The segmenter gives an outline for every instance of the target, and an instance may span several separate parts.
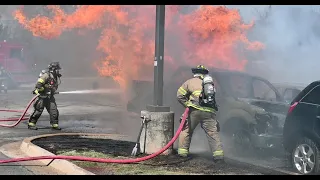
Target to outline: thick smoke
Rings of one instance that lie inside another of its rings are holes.
[[[249,61],[246,71],[265,78],[272,82],[300,84],[307,84],[315,80],[319,80],[320,73],[317,68],[318,63],[318,58],[320,55],[320,28],[319,23],[320,17],[319,10],[319,6],[228,6],[231,8],[235,8],[239,9],[241,16],[245,22],[255,21],[255,25],[251,32],[247,34],[250,38],[257,40],[265,45],[264,49],[247,57]],[[209,150],[205,136],[198,126],[193,137],[191,151],[195,152],[208,152]]]
[[[318,6],[236,6],[232,6],[240,9],[239,10],[244,20],[249,21],[254,19],[256,24],[249,35],[253,38],[258,40],[265,45],[265,49],[259,52],[257,56],[251,57],[251,70],[249,64],[248,71],[256,70],[254,73],[266,78],[273,82],[279,82],[300,83],[307,84],[315,80],[318,80],[319,73],[317,68],[318,58],[320,54],[319,48],[320,42],[319,24],[320,16]]]
[[[9,28],[9,35],[5,38],[0,38],[6,40],[9,42],[16,42],[24,44],[26,49],[25,53],[27,58],[27,65],[31,66],[36,63],[37,67],[36,72],[38,74],[40,70],[46,68],[48,64],[53,61],[58,61],[62,64],[64,77],[77,77],[98,76],[96,69],[93,65],[92,59],[98,59],[100,55],[96,50],[99,38],[101,34],[101,30],[94,30],[86,31],[72,30],[61,35],[60,39],[48,40],[34,36],[30,32],[23,29],[21,25],[14,19],[13,12],[21,6],[11,5],[6,6],[1,6],[0,23],[4,26]],[[24,11],[27,15],[32,17],[37,15],[52,16],[52,12],[43,5],[31,5],[29,6],[24,6]],[[75,10],[75,6],[60,6],[64,11],[69,13]]]
[[[318,24],[320,18],[317,6],[235,6],[228,6],[229,7],[239,9],[242,17],[246,23],[255,20],[255,25],[248,34],[249,39],[261,42],[266,46],[263,50],[253,53],[248,54],[247,71],[268,79],[273,82],[283,82],[302,83],[306,84],[317,79],[318,71],[316,67],[318,55],[320,55],[319,46],[320,28]],[[57,40],[45,40],[38,37],[32,37],[31,32],[23,31],[24,35],[29,37],[28,41],[33,49],[33,55],[36,63],[43,67],[50,61],[55,60],[62,62],[65,70],[64,74],[72,76],[86,76],[97,73],[92,64],[92,60],[98,59],[101,54],[97,54],[96,47],[101,34],[100,31],[87,30],[83,36],[79,36],[79,32],[76,30],[62,34]],[[205,137],[201,131],[202,135],[194,134],[192,146],[196,152],[201,147],[208,147]],[[191,6],[182,12],[186,14],[193,11],[198,6]],[[18,7],[9,7],[5,12],[11,12]],[[30,10],[32,16],[40,13]],[[176,112],[176,117],[179,117],[181,112]],[[172,37],[165,39],[175,41]],[[10,17],[10,15],[3,15],[3,17]],[[45,15],[46,11],[39,14]],[[179,46],[174,46],[176,51]],[[196,139],[201,139],[201,141],[196,141]]]
[[[248,35],[250,39],[257,40],[261,42],[265,45],[265,49],[249,56],[249,62],[247,66],[247,70],[258,75],[266,78],[274,82],[283,82],[308,83],[317,79],[317,69],[312,67],[314,66],[318,55],[319,37],[319,27],[318,23],[319,17],[319,6],[274,6],[276,5],[255,6],[251,5],[243,6],[230,5],[226,7],[239,9],[241,15],[246,23],[255,20],[255,26]],[[86,32],[84,36],[79,36],[77,31],[64,33],[58,40],[50,40],[50,42],[37,37],[30,37],[30,33],[25,31],[19,36],[24,38],[29,35],[26,41],[33,49],[31,53],[35,62],[42,68],[50,61],[55,60],[62,61],[68,71],[64,73],[74,76],[85,75],[91,75],[97,73],[94,67],[92,67],[92,59],[96,59],[100,56],[95,49],[101,32],[96,32],[91,30]],[[20,6],[2,6],[1,11],[2,23],[12,26],[14,25],[13,21],[12,12]],[[41,6],[26,6],[25,11],[31,16],[37,14],[48,15]],[[192,11],[199,6],[188,6],[185,13]],[[72,13],[73,7],[67,7],[64,10]]]

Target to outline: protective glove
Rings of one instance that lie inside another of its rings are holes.
[[[32,94],[39,95],[38,89],[36,89],[32,91]]]
[[[44,87],[48,89],[51,89],[53,87],[49,84],[45,84]]]
[[[179,121],[181,124],[182,119],[184,114],[183,113],[180,117]],[[188,117],[187,116],[186,121],[188,121]]]

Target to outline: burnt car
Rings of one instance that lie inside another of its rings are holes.
[[[291,103],[294,98],[307,86],[307,84],[295,83],[272,83],[282,96],[287,103]]]
[[[217,91],[216,96],[216,100],[219,106],[219,110],[217,114],[217,118],[220,124],[222,134],[225,140],[226,147],[234,152],[248,152],[249,145],[254,149],[258,149],[282,147],[282,132],[285,116],[289,108],[289,104],[284,101],[283,97],[273,85],[268,81],[260,77],[250,75],[246,73],[212,68],[209,70],[212,77],[214,78]],[[179,118],[184,109],[177,101],[176,96],[177,89],[181,86],[183,82],[192,77],[191,67],[180,67],[173,75],[168,82],[164,83],[164,104],[171,107],[171,110],[175,112],[175,118]],[[133,81],[133,89],[135,89],[136,95],[133,99],[128,102],[127,106],[127,110],[133,112],[140,113],[141,110],[145,109],[147,104],[152,103],[153,97],[153,82],[143,81]],[[180,123],[177,119],[174,123]]]

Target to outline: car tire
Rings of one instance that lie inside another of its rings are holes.
[[[294,147],[291,152],[290,159],[293,169],[297,172],[301,174],[308,175],[315,174],[319,174],[320,168],[320,155],[319,146],[313,140],[306,137],[302,137],[304,138],[299,139]]]
[[[229,120],[227,124],[224,125],[221,132],[224,139],[226,143],[225,150],[229,155],[231,155],[243,157],[251,156],[254,149],[251,143],[250,137],[248,133],[248,129],[244,121],[238,120],[236,120],[232,119],[234,120]]]

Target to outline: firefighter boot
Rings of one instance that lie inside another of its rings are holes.
[[[29,122],[28,125],[28,129],[33,130],[38,130],[38,128],[37,128],[35,123]]]
[[[216,163],[223,163],[224,161],[224,152],[222,150],[218,150],[214,152],[213,155],[213,161]]]
[[[221,157],[213,157],[213,162],[216,163],[224,163],[224,159],[221,155]]]
[[[61,129],[58,124],[52,124],[52,127],[50,127],[54,130],[61,130]]]

